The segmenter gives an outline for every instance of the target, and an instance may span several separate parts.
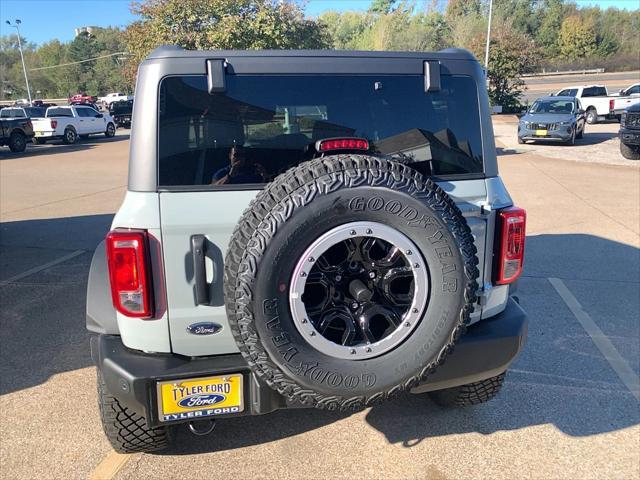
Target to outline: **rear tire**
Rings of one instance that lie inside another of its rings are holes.
[[[116,133],[116,128],[114,124],[113,123],[109,123],[107,126],[105,133],[105,136],[108,138],[114,137]]]
[[[97,369],[97,382],[98,400],[101,420],[104,432],[115,451],[119,453],[131,453],[156,451],[166,449],[170,442],[169,427],[149,428],[145,418],[121,405],[118,400],[109,393],[101,372]]]
[[[69,127],[64,132],[63,139],[63,143],[68,145],[73,144],[77,142],[78,136],[76,132],[73,128]]]
[[[622,155],[625,159],[634,160],[640,160],[640,146],[635,146],[635,147],[624,144],[621,140],[620,145],[620,151]]]
[[[471,383],[456,387],[432,392],[429,393],[432,400],[437,404],[444,407],[461,406],[469,406],[487,402],[495,397],[501,389],[504,383],[506,371],[496,376],[482,381]]]
[[[11,134],[9,139],[8,146],[12,152],[17,153],[23,152],[26,148],[26,137],[23,132],[16,131]]]
[[[598,116],[597,111],[593,108],[589,108],[586,113],[586,122],[589,124],[596,124],[598,121]]]
[[[525,144],[525,142],[522,138],[519,137],[517,138],[518,144]]]

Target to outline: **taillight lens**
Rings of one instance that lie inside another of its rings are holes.
[[[106,240],[107,256],[113,304],[117,311],[129,317],[148,318],[153,317],[152,286],[150,278],[148,243],[147,232],[130,230],[113,230],[107,234]]]
[[[494,283],[499,285],[512,283],[519,277],[522,272],[523,267],[526,229],[526,213],[524,209],[513,207],[499,211],[497,219],[497,231],[499,235],[497,239],[497,261],[494,270]]]
[[[614,110],[614,106],[615,104],[614,99],[610,99],[609,102],[609,110],[612,111]]]
[[[59,123],[55,120],[51,120],[50,123],[52,129],[56,129],[57,127],[57,123]]]
[[[321,140],[316,143],[316,150],[320,152],[335,150],[369,150],[369,143],[366,139],[356,138],[336,138],[332,139]]]

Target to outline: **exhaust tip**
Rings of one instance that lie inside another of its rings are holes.
[[[212,432],[216,424],[215,420],[202,420],[198,421],[192,421],[188,423],[188,429],[195,435],[202,436],[207,435]]]

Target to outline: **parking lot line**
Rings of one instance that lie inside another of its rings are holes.
[[[616,349],[609,339],[602,331],[566,286],[562,280],[557,278],[548,278],[548,280],[594,342],[596,346],[625,385],[636,399],[640,401],[640,378],[629,365]]]
[[[69,254],[44,264],[33,268],[14,276],[0,282],[0,286],[12,283],[26,277],[39,272],[56,265],[85,253],[85,250],[78,250]]]
[[[90,480],[112,480],[115,476],[122,468],[133,454],[121,454],[111,451],[96,467],[91,473],[89,477]]]

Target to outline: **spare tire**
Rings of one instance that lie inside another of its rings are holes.
[[[311,160],[281,175],[256,197],[237,224],[225,260],[225,304],[232,331],[239,348],[253,372],[267,384],[290,399],[313,407],[344,410],[361,408],[383,401],[420,383],[442,363],[465,328],[476,300],[478,261],[471,231],[457,206],[437,184],[407,166],[396,162],[364,155],[337,155]]]

